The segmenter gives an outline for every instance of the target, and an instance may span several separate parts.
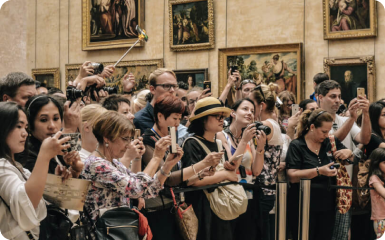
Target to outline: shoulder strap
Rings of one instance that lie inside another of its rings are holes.
[[[218,152],[221,152],[223,149],[222,141],[218,139],[216,139],[216,141],[218,148]],[[223,164],[225,161],[225,154],[222,155],[221,163]]]
[[[331,150],[333,154],[337,151],[336,147],[335,136],[333,135],[329,135],[329,138],[331,146]]]
[[[185,143],[186,143],[187,140],[192,139],[196,140],[198,143],[204,150],[207,154],[211,153],[211,152],[207,147],[206,145],[201,142],[198,138],[191,136],[193,137],[188,137],[184,142],[182,146],[183,149]]]

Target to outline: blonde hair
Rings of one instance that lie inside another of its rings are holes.
[[[150,74],[149,79],[149,84],[153,86],[156,84],[156,79],[161,75],[165,73],[168,73],[174,76],[175,80],[176,79],[176,75],[172,70],[165,68],[159,68],[157,69],[153,72]]]
[[[202,87],[194,86],[194,87],[189,90],[188,90],[187,94],[190,94],[188,93],[192,92],[196,91],[201,93],[203,90],[203,88]]]
[[[104,137],[112,141],[116,140],[119,137],[125,134],[129,134],[130,136],[134,135],[135,128],[133,124],[125,117],[121,114],[115,111],[108,110],[95,121],[93,125],[93,133],[100,145],[103,143],[103,137]]]
[[[134,115],[137,112],[136,109],[138,106],[141,109],[145,107],[147,103],[146,96],[149,92],[150,94],[150,90],[146,89],[142,90],[132,99],[133,101],[133,103],[131,109],[131,111]]]
[[[253,99],[257,101],[258,105],[259,104],[263,102],[266,104],[266,111],[270,112],[274,112],[275,110],[275,106],[276,98],[277,96],[275,91],[278,86],[277,84],[271,83],[268,85],[262,84],[260,85],[255,88],[254,89],[252,93]],[[263,96],[261,92],[261,91],[256,88],[260,87],[263,93]]]
[[[92,126],[95,121],[104,113],[108,111],[100,105],[96,104],[90,104],[85,106],[81,109],[81,113],[82,125],[86,123],[90,126]],[[83,125],[82,128],[83,130]]]

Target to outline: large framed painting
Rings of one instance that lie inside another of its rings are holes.
[[[198,50],[214,48],[214,31],[213,0],[169,0],[169,17],[170,27],[169,34],[171,50],[176,51]]]
[[[53,87],[61,89],[60,88],[60,72],[59,68],[42,68],[40,69],[32,69],[32,78],[35,80],[45,84],[47,88]]]
[[[357,88],[365,88],[365,92],[370,102],[374,101],[376,99],[375,92],[375,60],[374,56],[363,56],[365,57],[347,58],[324,58],[324,72],[328,74],[330,78],[338,82],[341,86],[341,97],[347,106],[351,100],[357,97]]]
[[[324,39],[334,39],[357,38],[373,37],[377,36],[377,13],[376,8],[377,0],[323,0],[323,10],[324,32]]]
[[[278,92],[286,90],[293,92],[296,97],[298,102],[302,99],[304,83],[302,77],[303,64],[302,51],[302,43],[296,43],[292,44],[286,44],[259,46],[250,47],[228,48],[219,49],[219,96],[227,83],[227,75],[230,67],[237,66],[243,80],[248,79],[254,79],[265,84],[274,83],[279,87]]]
[[[138,34],[135,27],[138,25],[143,29],[145,16],[144,15],[144,0],[104,0],[100,1],[94,0],[82,0],[82,50],[93,50],[130,47],[138,38]],[[142,46],[142,41],[135,46]]]
[[[123,61],[119,63],[115,70],[114,74],[110,77],[105,79],[107,87],[119,87],[119,93],[122,93],[122,85],[121,81],[124,75],[129,72],[133,73],[135,77],[136,85],[134,91],[138,91],[142,89],[147,89],[149,82],[148,80],[151,73],[158,68],[163,67],[163,59],[157,59],[153,60],[145,60],[127,61]],[[82,64],[66,64],[65,69],[66,87],[69,81],[74,81],[79,73],[79,70]],[[103,62],[104,66],[112,65],[116,62]]]
[[[203,83],[204,81],[208,81],[208,69],[206,68],[204,69],[195,69],[177,70],[173,70],[175,73],[177,77],[177,81],[179,82],[181,81],[185,83],[189,86],[189,89],[193,88],[194,86],[198,86],[203,88]]]

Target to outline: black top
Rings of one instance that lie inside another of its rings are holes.
[[[136,128],[141,130],[142,133],[144,133],[146,129],[151,129],[153,126],[155,122],[154,115],[154,111],[153,106],[149,103],[151,102],[147,102],[147,105],[141,110],[135,114],[135,117],[133,121]]]
[[[15,154],[15,160],[22,164],[24,168],[28,169],[31,173],[34,167],[40,150],[41,144],[41,142],[33,136],[30,136],[27,142],[27,146],[23,152],[18,154]],[[48,173],[53,174],[55,174],[55,170],[58,164],[54,158],[52,158],[49,163],[49,169]],[[63,165],[67,167],[69,166],[65,164],[64,163],[64,159],[59,155],[57,156]]]
[[[190,192],[185,192],[186,202],[193,205],[194,212],[197,216],[198,220],[198,234],[197,239],[201,240],[205,240],[218,239],[218,236],[221,236],[221,240],[229,240],[233,239],[233,234],[231,228],[231,221],[227,221],[219,219],[212,211],[210,207],[210,203],[202,190]],[[185,141],[183,148],[184,154],[181,160],[183,168],[190,166],[202,160],[207,156],[206,152],[195,139],[189,139]],[[202,143],[206,145],[208,149],[212,152],[218,152],[217,143],[208,141],[195,135]],[[220,232],[214,227],[212,226],[220,226]],[[206,190],[210,192],[210,188]]]
[[[365,152],[367,159],[369,159],[372,152],[373,151],[377,148],[378,148],[381,143],[385,142],[385,139],[384,139],[380,137],[376,134],[372,133],[371,136],[370,142],[366,145],[365,146]]]
[[[335,161],[332,156],[330,140],[327,137],[322,144],[318,156],[308,148],[304,137],[292,141],[289,146],[286,157],[286,169],[297,169],[301,170],[306,169],[311,169],[329,164],[330,162]],[[336,194],[336,190],[328,190],[324,188],[311,188],[311,194],[310,211],[327,211],[335,208]],[[289,206],[291,207],[298,206],[299,200],[299,183],[291,184],[291,188],[289,192]],[[313,183],[321,184],[326,186],[329,184],[335,185],[336,181],[335,177],[318,176],[310,180]],[[335,137],[336,147],[338,150],[347,148]]]

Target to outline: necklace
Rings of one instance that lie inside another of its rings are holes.
[[[107,160],[109,160],[97,149],[94,150],[103,158]]]

